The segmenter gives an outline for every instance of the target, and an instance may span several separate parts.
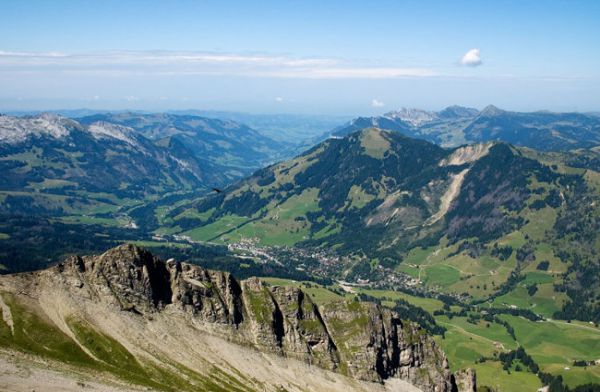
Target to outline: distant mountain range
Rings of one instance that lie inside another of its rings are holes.
[[[323,135],[324,132],[350,120],[353,116],[329,115],[283,114],[254,114],[224,111],[182,110],[169,112],[175,114],[194,115],[199,116],[233,121],[245,124],[251,127],[269,138],[301,148],[305,146],[312,146],[315,139]]]
[[[191,115],[157,114],[143,114],[126,112],[113,114],[98,114],[82,117],[77,120],[84,124],[90,124],[99,121],[128,126],[159,145],[166,146],[177,143],[185,147],[200,161],[204,161],[216,167],[226,177],[230,180],[239,178],[284,157],[286,145],[264,136],[255,130],[245,125],[232,121],[202,117]]]
[[[176,141],[162,146],[154,143],[128,127],[102,121],[91,122],[87,124],[53,114],[44,114],[35,116],[20,117],[0,116],[0,167],[3,174],[0,180],[0,190],[11,192],[2,205],[5,210],[10,203],[10,209],[18,211],[22,201],[25,205],[23,211],[28,211],[32,207],[27,198],[18,201],[25,193],[49,191],[58,195],[78,194],[82,192],[109,193],[125,198],[143,199],[147,196],[173,190],[190,189],[207,184],[225,182],[225,177],[198,159],[184,146]]]
[[[186,110],[168,110],[163,113],[179,116],[191,116],[230,121],[246,125],[268,138],[284,144],[287,148],[286,155],[290,157],[313,145],[326,131],[350,120],[353,116],[347,115],[321,115],[299,114],[258,114],[230,111],[208,110],[190,109]],[[128,110],[67,109],[63,110],[52,110],[44,112],[51,113],[75,119],[100,115],[106,116],[113,115],[131,116],[135,114],[142,115],[153,115],[157,112],[138,110],[132,111]],[[16,116],[36,115],[45,111],[11,111],[6,114]]]
[[[156,114],[135,114],[126,112],[113,114],[96,114],[75,120],[49,113],[21,116],[0,116],[0,168],[3,174],[0,183],[3,199],[0,211],[11,212],[53,214],[76,213],[91,207],[86,199],[93,193],[98,203],[109,203],[122,207],[126,199],[136,203],[172,192],[190,192],[205,191],[215,186],[219,187],[245,176],[285,155],[286,145],[264,136],[247,126],[233,122],[188,115]]]
[[[490,105],[481,111],[453,105],[443,110],[436,112],[405,108],[398,111],[393,111],[378,117],[360,117],[334,129],[328,135],[340,137],[367,127],[375,127],[399,132],[407,136],[423,139],[447,147],[453,147],[465,144],[493,141],[503,141],[514,145],[532,148],[544,151],[561,151],[578,148],[588,148],[600,145],[600,118],[592,114],[572,113],[556,113],[543,111],[527,113],[506,111]]]

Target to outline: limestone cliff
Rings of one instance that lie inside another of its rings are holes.
[[[19,277],[21,286],[25,280],[29,283],[31,292],[43,297],[38,300],[42,305],[56,310],[46,311],[53,319],[55,313],[65,313],[61,319],[68,319],[79,312],[74,310],[64,311],[65,305],[57,306],[44,292],[51,291],[61,298],[68,292],[69,303],[84,304],[94,303],[94,309],[111,308],[135,321],[136,325],[151,325],[157,320],[168,319],[170,329],[188,328],[188,324],[234,344],[247,347],[288,360],[297,360],[358,380],[382,384],[395,379],[403,380],[424,391],[445,392],[457,390],[455,378],[450,372],[445,355],[422,329],[401,320],[391,311],[371,303],[352,301],[340,301],[318,306],[300,289],[267,285],[255,278],[239,282],[229,273],[206,270],[198,266],[172,261],[163,262],[147,251],[132,245],[122,245],[96,257],[72,257],[52,268],[41,272]],[[89,305],[84,309],[87,316],[76,315],[100,326],[105,322],[95,315]],[[470,390],[475,390],[474,375],[471,382],[459,382]]]

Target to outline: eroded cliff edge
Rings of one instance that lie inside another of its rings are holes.
[[[139,324],[162,317],[200,327],[197,333],[210,333],[233,343],[282,357],[294,359],[359,380],[378,383],[399,378],[425,391],[440,392],[459,390],[457,385],[468,385],[467,390],[475,390],[474,375],[470,372],[452,375],[445,355],[425,331],[414,325],[401,320],[390,310],[371,303],[352,301],[337,301],[318,306],[301,289],[266,285],[256,278],[238,281],[229,273],[206,270],[201,267],[171,260],[164,262],[145,250],[133,245],[122,245],[99,256],[73,257],[50,269],[30,274],[21,275],[19,279],[33,287],[51,287],[54,293],[68,293],[71,300],[97,304],[126,313]],[[46,304],[52,303],[53,298],[44,298],[39,301]]]

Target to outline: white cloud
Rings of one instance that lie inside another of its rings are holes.
[[[389,79],[411,77],[428,77],[437,76],[437,73],[429,69],[415,68],[393,68],[371,67],[321,67],[316,68],[276,73],[272,76],[304,78],[315,79]]]
[[[0,57],[12,57],[31,58],[36,57],[40,58],[45,57],[49,58],[66,57],[67,55],[63,53],[57,52],[17,52],[1,51],[0,49]]]
[[[371,106],[376,108],[383,107],[385,105],[384,102],[381,101],[377,99],[373,99],[371,103]]]
[[[140,75],[189,76],[196,75],[257,77],[311,79],[373,79],[416,78],[436,76],[436,71],[425,68],[382,67],[366,66],[356,62],[330,58],[301,58],[277,55],[232,54],[201,52],[153,51],[131,51],[80,53],[73,54],[54,52],[12,52],[0,51],[0,71],[7,70],[20,73],[57,73],[122,76],[127,75]]]
[[[275,100],[277,102],[283,102],[284,100],[284,98],[282,97],[276,97]]]
[[[71,64],[91,64],[95,65],[122,64],[176,65],[202,63],[225,64],[252,64],[290,66],[294,67],[301,66],[330,66],[338,62],[337,60],[324,58],[294,58],[282,56],[224,54],[217,53],[197,52],[153,51],[118,51],[91,53],[70,54],[57,52],[9,52],[0,50],[0,64],[22,64],[26,65],[37,64],[63,64],[67,62]]]
[[[463,56],[460,62],[461,65],[474,67],[478,66],[482,64],[482,59],[480,53],[480,49],[476,48],[473,48],[466,52]]]

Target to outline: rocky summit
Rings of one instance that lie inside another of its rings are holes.
[[[0,324],[1,361],[5,369],[23,361],[29,363],[43,361],[45,376],[74,378],[93,387],[104,385],[117,390],[144,387],[159,390],[386,390],[439,392],[475,389],[474,373],[470,371],[452,375],[445,355],[426,332],[413,324],[402,320],[392,311],[368,302],[340,300],[319,306],[301,289],[268,285],[256,278],[239,281],[229,273],[214,271],[174,260],[162,261],[147,251],[133,245],[122,245],[99,256],[73,256],[51,268],[37,272],[3,276],[0,280],[2,318]],[[34,371],[28,376],[22,375],[19,383],[35,386]]]

